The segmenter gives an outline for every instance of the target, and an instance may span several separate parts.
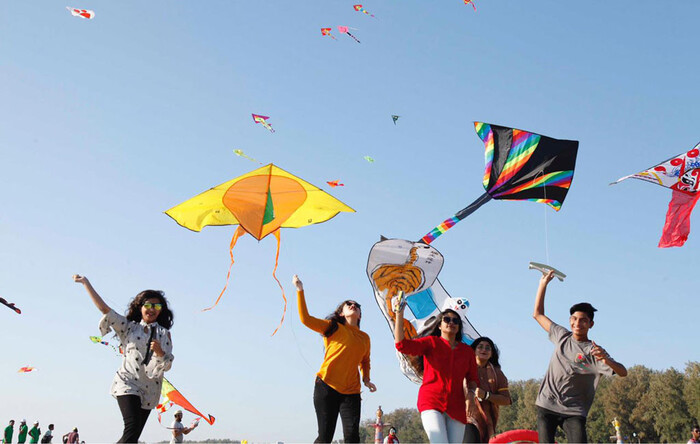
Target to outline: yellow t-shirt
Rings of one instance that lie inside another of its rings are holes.
[[[338,330],[329,337],[324,336],[325,354],[321,368],[317,374],[327,385],[342,394],[357,394],[361,392],[359,373],[357,369],[361,369],[363,378],[368,380],[370,376],[370,337],[358,328],[350,325],[338,324]],[[315,318],[308,313],[303,291],[297,291],[297,298],[299,314],[301,322],[310,329],[322,334],[330,324],[329,320]]]

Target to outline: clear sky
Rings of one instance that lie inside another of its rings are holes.
[[[607,183],[691,148],[699,139],[698,0],[593,2],[550,0],[477,0],[477,12],[459,0],[369,0],[364,5],[376,18],[353,11],[353,1],[123,1],[89,0],[71,5],[51,0],[3,1],[0,7],[0,295],[24,309],[20,317],[0,306],[0,424],[12,418],[55,423],[60,436],[76,425],[87,442],[115,441],[121,433],[121,415],[108,390],[119,360],[108,348],[90,343],[101,315],[70,275],[85,274],[113,308],[123,312],[132,297],[144,288],[164,289],[174,311],[174,367],[166,376],[200,409],[217,417],[214,427],[203,423],[189,438],[232,438],[253,441],[313,441],[316,429],[311,391],[323,354],[321,337],[299,324],[291,278],[296,272],[304,281],[310,313],[323,317],[346,297],[363,303],[362,327],[372,338],[372,379],[379,391],[363,394],[362,418],[371,418],[379,404],[386,411],[415,405],[418,389],[399,372],[390,331],[375,304],[365,270],[368,251],[381,235],[415,240],[482,194],[483,147],[472,126],[474,119],[581,142],[572,188],[559,214],[535,203],[492,201],[432,244],[446,257],[440,279],[452,296],[469,298],[471,323],[500,346],[504,373],[512,380],[542,377],[553,347],[531,315],[539,273],[527,270],[527,262],[547,260],[570,276],[564,283],[551,283],[546,311],[556,322],[567,323],[569,305],[586,299],[599,309],[591,337],[627,366],[640,364],[659,370],[700,359],[697,346],[699,224],[683,248],[657,249],[671,191],[632,179],[610,188]],[[278,274],[291,301],[283,328],[270,338],[283,310],[282,296],[271,275],[276,245],[272,236],[259,242],[248,236],[239,241],[229,290],[217,308],[203,314],[224,285],[232,227],[208,227],[198,234],[180,227],[162,211],[258,166],[233,154],[234,148],[285,169],[325,189],[327,180],[339,179],[346,186],[328,191],[358,211],[341,214],[324,224],[283,231]],[[168,439],[153,414],[141,438],[148,441]],[[96,17],[90,21],[71,16],[64,6],[94,9]],[[251,112],[271,116],[274,135],[252,121]],[[351,26],[360,44],[334,30],[337,25]],[[320,27],[333,27],[337,41],[321,36]],[[36,366],[39,372],[18,375],[21,366]]]

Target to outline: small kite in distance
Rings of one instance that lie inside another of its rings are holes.
[[[33,367],[23,367],[18,370],[18,373],[30,373],[38,370],[37,368]]]
[[[464,0],[464,4],[467,5],[471,4],[475,12],[476,12],[476,7],[473,0]]]
[[[356,10],[354,11],[362,12],[365,14],[372,16],[370,17],[375,17],[375,16],[364,9],[362,4],[357,4],[352,7]]]
[[[21,310],[14,305],[16,304],[7,302],[4,298],[0,298],[0,303],[1,303],[14,311],[18,314],[21,314]]]
[[[325,36],[329,36],[333,39],[337,41],[337,40],[331,33],[331,28],[321,28],[322,35]]]
[[[332,187],[334,188],[340,186],[346,186],[342,183],[339,183],[339,180],[336,180],[332,181],[327,181],[327,184]]]
[[[372,163],[374,163],[375,160],[371,157],[369,156],[365,156],[363,157],[367,162]]]
[[[270,125],[267,121],[271,117],[254,114],[252,114],[253,119],[256,123],[260,124],[267,129],[272,133],[276,132],[275,131]]]
[[[70,11],[73,16],[80,17],[87,19],[92,19],[96,16],[95,15],[94,11],[90,10],[73,8],[71,7],[66,7],[66,9]]]
[[[349,32],[349,29],[353,29],[355,28],[350,28],[346,26],[338,26],[337,28],[339,32],[344,33],[351,37],[352,38],[358,43],[360,43],[360,41],[353,35]]]
[[[261,163],[255,159],[246,155],[241,149],[234,149],[233,151],[237,156],[242,157],[249,160],[254,162]]]
[[[396,124],[396,123],[400,116],[396,115],[392,115],[392,119],[395,126]]]

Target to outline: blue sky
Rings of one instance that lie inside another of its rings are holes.
[[[121,417],[108,389],[118,362],[109,349],[89,343],[101,316],[70,275],[86,274],[112,307],[122,312],[133,295],[146,288],[164,289],[175,312],[173,369],[167,376],[200,409],[217,417],[215,427],[204,424],[190,437],[299,442],[314,440],[313,380],[323,355],[321,337],[299,325],[291,278],[296,272],[304,280],[310,312],[322,317],[347,297],[363,303],[363,328],[372,338],[372,378],[379,391],[363,394],[363,418],[371,417],[380,403],[385,411],[416,405],[417,388],[399,372],[390,332],[374,303],[365,271],[367,253],[381,235],[415,240],[482,194],[483,147],[470,122],[479,120],[581,142],[572,188],[560,213],[533,203],[492,201],[432,244],[446,257],[440,279],[452,296],[469,298],[471,323],[500,346],[504,373],[512,380],[542,377],[552,348],[531,314],[538,274],[527,269],[528,261],[546,261],[545,238],[551,263],[569,275],[565,282],[551,284],[546,311],[556,322],[567,323],[569,305],[586,299],[599,309],[591,337],[625,365],[641,364],[659,370],[697,360],[697,226],[683,249],[657,249],[670,192],[636,180],[611,187],[607,183],[691,148],[699,141],[696,0],[590,2],[478,0],[476,13],[460,1],[382,0],[363,4],[376,18],[355,12],[350,1],[267,1],[149,2],[92,0],[71,4],[36,0],[0,2],[0,295],[23,308],[23,316],[0,310],[2,343],[0,423],[12,418],[55,423],[61,435],[77,425],[88,442],[107,442],[121,435]],[[197,234],[180,227],[162,212],[206,189],[254,169],[258,165],[233,155],[234,148],[285,169],[325,189],[327,180],[339,179],[347,185],[329,192],[358,211],[316,226],[283,230],[278,274],[291,301],[283,329],[271,338],[282,311],[282,298],[272,276],[275,240],[240,239],[229,290],[217,308],[202,314],[223,287],[233,227],[210,227]],[[168,438],[153,414],[141,438],[150,442]],[[91,22],[70,15],[64,6],[93,9],[97,16]],[[270,116],[275,135],[252,122],[251,112]],[[334,30],[337,25],[351,26],[360,44]],[[320,27],[333,27],[337,42],[320,35]],[[15,373],[26,364],[40,369],[31,375]],[[395,127],[390,115],[402,116]]]

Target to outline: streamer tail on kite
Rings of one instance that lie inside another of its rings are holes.
[[[680,247],[684,245],[690,233],[690,217],[700,195],[697,191],[700,187],[700,142],[694,148],[671,158],[644,171],[623,177],[610,185],[616,184],[628,178],[633,178],[656,184],[672,190],[672,198],[669,205],[661,238],[658,245],[659,248]]]
[[[353,35],[349,32],[349,30],[350,28],[346,26],[338,26],[337,28],[339,32],[344,33],[351,37],[352,38],[358,43],[360,43],[360,41]]]
[[[473,0],[464,0],[464,4],[467,5],[471,5],[476,13],[476,9],[477,11],[475,4]]]
[[[420,241],[429,244],[457,223],[471,214],[490,199],[505,200],[521,200],[545,203],[558,212],[561,207],[572,183],[579,141],[559,140],[526,131],[479,122],[474,122],[476,132],[485,144],[485,173],[482,181],[486,192],[471,204],[440,224],[424,236]]]
[[[375,17],[374,14],[369,13],[366,9],[364,9],[362,4],[357,4],[352,7],[356,10],[355,11],[361,12],[372,17]]]
[[[17,307],[16,307],[14,303],[7,302],[4,298],[0,298],[0,303],[1,303],[7,307],[14,311],[18,314],[21,314],[21,310]]]
[[[247,155],[240,149],[233,149],[234,153],[238,156],[260,164],[262,163],[253,158]]]
[[[271,118],[269,116],[265,116],[254,114],[252,114],[253,119],[255,123],[260,124],[265,128],[269,130],[272,133],[276,132],[275,131],[267,121],[267,120]]]
[[[209,310],[218,304],[226,290],[234,263],[233,250],[239,238],[247,233],[259,241],[271,234],[277,239],[277,250],[272,275],[280,288],[284,302],[284,309],[280,323],[273,333],[273,336],[281,326],[286,312],[287,300],[282,286],[276,276],[281,242],[280,228],[297,228],[324,222],[334,217],[341,212],[354,212],[354,210],[317,187],[272,164],[269,164],[217,186],[166,211],[167,215],[171,217],[180,225],[191,230],[198,232],[205,226],[238,225],[230,244],[229,251],[231,260],[226,280],[226,284],[212,307],[204,310]]]
[[[162,383],[161,395],[168,400],[167,407],[165,401],[156,407],[159,411],[159,422],[160,420],[160,414],[164,413],[172,404],[175,404],[205,420],[208,424],[213,425],[216,419],[211,415],[204,415],[187,400],[164,376]]]

